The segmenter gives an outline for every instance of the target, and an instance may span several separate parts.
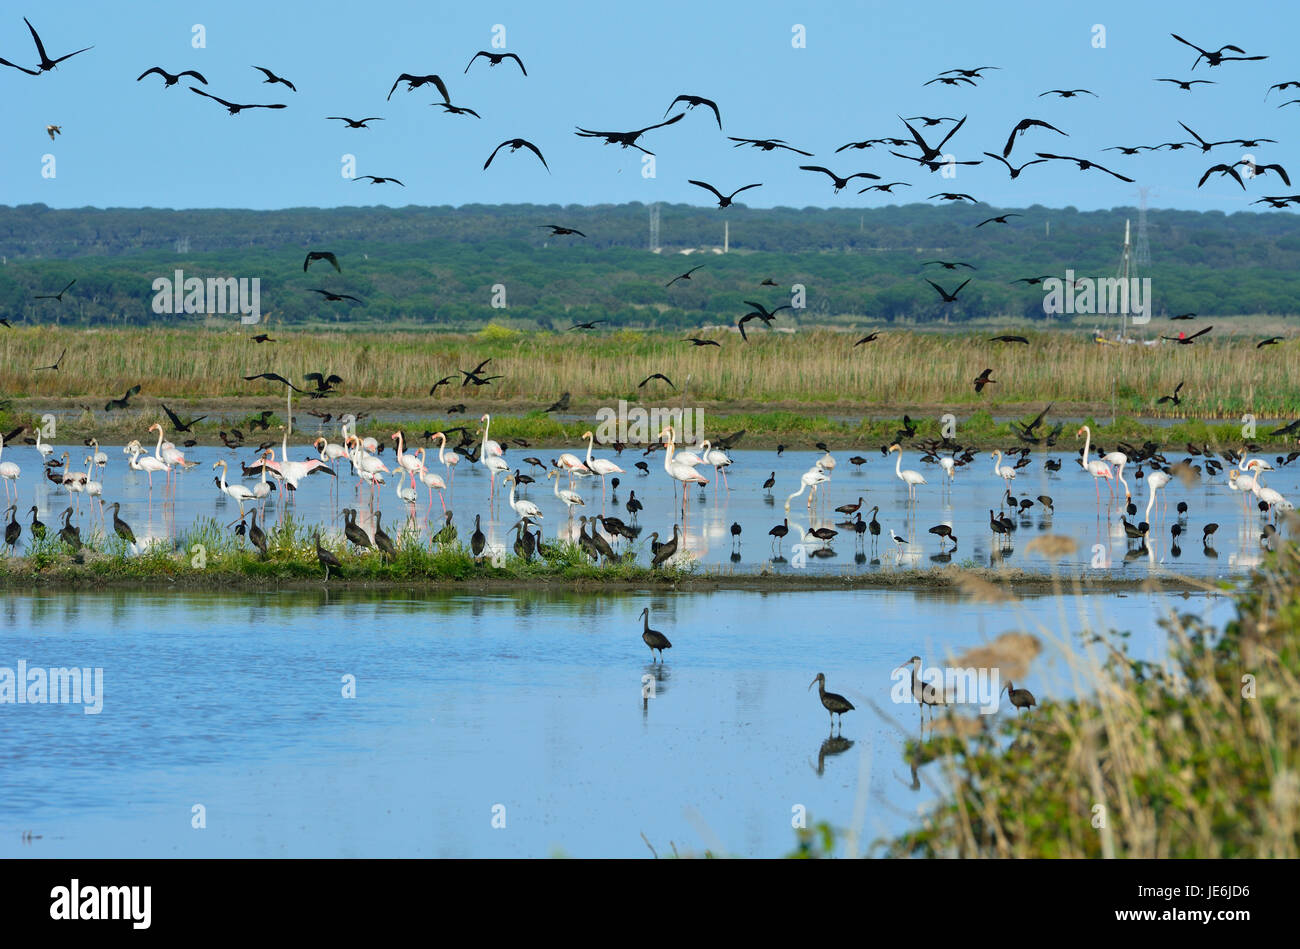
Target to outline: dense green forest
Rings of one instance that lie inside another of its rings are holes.
[[[274,322],[474,328],[491,321],[559,329],[576,320],[608,319],[608,325],[682,329],[734,322],[750,299],[772,306],[789,302],[793,285],[806,287],[806,307],[782,313],[777,325],[954,321],[998,316],[1043,320],[1043,289],[1011,281],[1043,275],[1113,277],[1118,267],[1126,219],[1138,228],[1136,208],[1093,212],[1031,206],[1004,225],[974,226],[1003,208],[912,204],[867,210],[660,206],[660,253],[649,253],[650,207],[633,204],[615,206],[494,206],[247,210],[51,209],[39,204],[0,208],[0,315],[12,322],[121,326],[202,321],[206,317],[153,314],[153,280],[182,269],[187,277],[260,278],[262,311]],[[1234,213],[1155,210],[1147,212],[1148,259],[1139,274],[1151,278],[1155,315],[1192,311],[1204,316],[1295,313],[1300,292],[1300,226],[1289,212]],[[305,250],[332,250],[342,262],[341,275],[321,261],[303,273]],[[944,305],[924,277],[950,289],[970,277],[956,304]],[[937,259],[969,262],[977,269],[950,271],[922,263]],[[325,302],[311,287],[354,296],[363,302]],[[588,237],[552,237],[545,223],[577,228]],[[77,282],[61,302],[33,297],[56,292],[75,277]],[[703,263],[693,279],[665,287],[673,277]],[[493,287],[505,286],[505,308],[493,308]],[[725,221],[730,252],[722,255]]]

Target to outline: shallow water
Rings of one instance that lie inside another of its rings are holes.
[[[1148,659],[1163,656],[1167,644],[1155,621],[1173,608],[1222,621],[1232,604],[1222,597],[1143,594],[1029,599],[995,606],[897,591],[579,595],[554,593],[418,597],[325,591],[171,595],[143,592],[6,594],[1,607],[0,665],[103,667],[104,709],[89,716],[78,706],[0,704],[0,856],[649,856],[641,832],[659,849],[773,857],[793,850],[792,809],[802,804],[810,819],[858,829],[859,853],[874,839],[895,833],[936,796],[942,766],[923,765],[914,778],[902,754],[904,738],[921,732],[917,706],[891,703],[891,671],[915,653],[932,662],[1011,630],[1033,631],[1045,644],[1023,682],[1042,701],[1072,694],[1075,680],[1062,648],[1079,649],[1083,628],[1133,630],[1132,651]],[[808,685],[817,672],[858,707],[844,719],[841,742],[828,742],[829,718]],[[662,664],[653,661],[641,640],[640,610],[674,643]],[[356,676],[356,698],[342,698],[344,675]],[[205,808],[206,828],[192,828],[195,804]],[[641,698],[646,675],[656,684],[654,698]]]
[[[1006,550],[989,528],[989,511],[1003,508],[1006,487],[984,452],[946,488],[939,466],[920,462],[917,451],[906,452],[901,467],[919,469],[930,483],[919,487],[916,503],[908,504],[906,485],[896,477],[897,459],[874,448],[859,451],[868,462],[857,468],[847,461],[855,452],[838,452],[831,482],[820,489],[815,507],[807,506],[808,491],[790,501],[790,535],[777,547],[768,532],[785,519],[784,502],[822,453],[747,449],[730,452],[733,462],[723,484],[706,465],[698,469],[711,482],[704,492],[690,488],[683,517],[679,488],[664,472],[662,451],[645,457],[638,449],[596,452],[626,469],[616,491],[609,484],[603,512],[634,522],[625,507],[633,491],[644,506],[637,521],[639,560],[647,562],[650,531],[667,541],[676,522],[682,525],[685,550],[701,564],[753,572],[768,566],[775,571],[858,572],[907,567],[1000,563],[1045,571],[1050,564],[1019,549],[1039,533],[1065,534],[1078,546],[1061,564],[1126,575],[1165,570],[1205,577],[1239,575],[1260,561],[1262,518],[1251,500],[1228,488],[1226,473],[1186,488],[1176,481],[1160,492],[1146,553],[1130,543],[1121,524],[1122,490],[1113,504],[1106,484],[1098,491],[1070,454],[1038,452],[1010,485],[1015,498],[1032,500]],[[341,507],[359,507],[361,524],[370,531],[376,510],[390,535],[405,526],[425,539],[442,524],[442,504],[452,509],[463,540],[468,538],[478,513],[492,549],[513,546],[515,515],[508,503],[509,487],[498,477],[495,504],[484,467],[462,461],[444,497],[418,484],[419,503],[409,506],[396,496],[393,482],[370,495],[342,462],[337,479],[320,473],[308,478],[290,501],[274,491],[262,514],[274,523],[291,506],[300,519],[323,526],[326,537],[342,535]],[[238,517],[238,505],[215,487],[213,462],[225,459],[238,477],[239,464],[255,461],[255,451],[200,447],[185,450],[197,467],[174,476],[174,489],[159,475],[151,491],[146,474],[129,470],[120,446],[104,446],[108,467],[93,477],[102,482],[105,503],[122,502],[121,515],[139,538],[173,539],[197,520],[214,516],[224,525]],[[548,463],[564,449],[509,448],[507,459],[538,482],[519,493],[541,506],[543,537],[577,536],[577,516],[602,512],[600,479],[579,480],[575,487],[586,503],[574,509],[573,521],[543,472],[522,459],[532,456]],[[19,521],[34,503],[43,522],[52,527],[66,506],[81,507],[76,522],[87,536],[97,521],[90,498],[71,494],[42,477],[36,450],[20,444],[5,448],[4,459],[20,463]],[[876,505],[881,532],[873,548],[869,532],[860,538],[834,509],[862,498],[865,518]],[[1266,473],[1264,483],[1290,497],[1300,496],[1300,466]],[[1139,511],[1129,521],[1144,520],[1148,496],[1144,481],[1128,472],[1125,477]],[[1179,500],[1191,508],[1178,552],[1170,542]],[[798,557],[799,533],[819,526],[840,532],[827,546],[809,537]],[[928,529],[946,523],[959,540],[955,553]],[[73,460],[87,457],[85,447],[57,445],[53,458],[68,450]],[[1219,525],[1208,550],[1201,545],[1202,528],[1210,521]],[[433,452],[428,458],[430,470],[448,478]],[[313,451],[302,443],[289,456],[304,460]],[[1059,473],[1044,469],[1048,457],[1061,461]],[[389,467],[396,467],[390,444],[381,457]],[[1055,500],[1051,513],[1036,499],[1042,494]],[[777,483],[769,492],[760,487],[772,473]],[[901,548],[889,538],[892,529],[907,542]],[[634,469],[638,460],[648,465],[647,475]],[[733,542],[732,524],[738,524],[742,534]],[[584,457],[586,450],[569,446],[567,450]],[[19,552],[30,538],[25,528]]]

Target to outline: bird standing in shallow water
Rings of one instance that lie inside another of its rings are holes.
[[[659,650],[660,663],[663,661],[663,649],[672,648],[672,644],[663,633],[650,628],[648,619],[649,607],[643,609],[641,616],[644,622],[642,638],[645,643],[651,650],[653,663],[655,649]]]
[[[842,729],[842,714],[846,711],[854,710],[855,706],[842,695],[825,690],[825,675],[819,672],[809,686],[809,691],[814,683],[818,685],[820,701],[830,714],[832,728],[834,724],[836,714],[840,714],[840,724]]]

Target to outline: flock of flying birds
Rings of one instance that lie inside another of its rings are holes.
[[[881,145],[889,155],[935,173],[955,165],[981,165],[982,159],[958,160],[945,149],[966,124],[967,116],[916,116],[898,117],[908,136],[870,138],[846,143],[835,150],[835,154],[858,154]],[[1069,132],[1042,118],[1024,117],[1012,127],[1000,151],[980,151],[986,157],[1004,167],[1012,180],[1018,180],[1030,167],[1055,162],[1073,163],[1080,172],[1096,171],[1131,184],[1133,178],[1100,164],[1091,158],[1036,150],[1032,159],[1015,164],[1010,160],[1015,147],[1028,134],[1050,134],[1068,139]],[[649,155],[655,154],[641,143],[647,134],[675,126],[696,108],[705,108],[715,120],[719,132],[723,132],[723,118],[717,101],[688,93],[673,98],[660,121],[630,131],[601,131],[578,126],[574,134],[578,137],[601,141],[604,144],[633,149]],[[1120,152],[1124,157],[1138,156],[1141,152],[1167,149],[1208,155],[1215,148],[1236,144],[1242,148],[1256,148],[1262,144],[1275,144],[1275,140],[1261,137],[1206,139],[1185,123],[1177,122],[1192,140],[1183,142],[1181,139],[1152,145],[1116,145],[1101,150]],[[137,83],[158,75],[165,90],[191,78],[197,84],[186,84],[195,95],[212,100],[225,108],[231,117],[255,109],[281,110],[288,107],[285,103],[238,103],[207,91],[208,80],[198,70],[186,69],[173,74],[159,65],[146,69],[137,77]],[[908,181],[886,181],[874,172],[854,171],[844,175],[822,164],[798,164],[797,169],[829,180],[833,192],[837,194],[860,180],[865,185],[857,193],[880,192],[893,194],[893,188],[912,187]],[[404,83],[406,93],[429,87],[442,98],[434,103],[449,114],[482,119],[482,116],[470,107],[454,103],[447,83],[437,74],[399,73],[389,89],[385,101],[389,101]],[[1290,187],[1289,175],[1281,164],[1261,164],[1248,159],[1209,166],[1200,176],[1198,188],[1213,175],[1231,178],[1244,189],[1248,180],[1273,175]],[[318,371],[303,376],[314,387],[302,388],[280,373],[264,372],[243,376],[246,381],[265,380],[317,399],[337,393],[344,380],[334,372]],[[1268,57],[1248,54],[1241,47],[1226,45],[1214,50],[1204,49],[1172,33],[1177,42],[1195,49],[1198,54],[1191,68],[1194,69],[1204,61],[1210,69],[1223,66],[1226,62],[1259,61]],[[50,58],[38,33],[25,17],[40,62],[31,68],[0,58],[0,64],[36,77],[55,68],[65,61],[94,48],[78,49],[57,58]],[[958,88],[977,87],[988,78],[984,75],[1001,67],[991,65],[948,69],[924,83]],[[972,462],[974,453],[948,443],[922,444],[927,459],[942,465],[949,476],[954,468]],[[489,358],[468,371],[462,369],[436,380],[429,391],[432,396],[442,385],[453,386],[459,375],[461,389],[473,385],[476,389],[503,377],[499,375],[488,375],[486,367],[491,361]],[[749,309],[735,324],[743,341],[748,341],[746,325],[757,320],[770,330],[781,311],[792,308],[790,303],[773,307],[757,301],[744,300]],[[788,153],[806,158],[815,157],[813,153],[792,145],[783,139],[725,136],[736,148],[753,148],[767,153]],[[610,556],[609,544],[594,530],[597,519],[616,541],[622,524],[617,518],[593,518],[593,534],[587,536],[585,520],[579,541],[593,556]],[[732,188],[730,184],[722,187],[700,179],[688,179],[689,183],[711,194],[719,209],[729,208],[740,194],[763,186],[761,181]],[[506,138],[486,158],[482,167],[486,172],[504,149],[509,155],[521,150],[531,152],[547,172],[551,169],[540,147],[524,138]],[[482,58],[489,69],[509,61],[517,68],[521,80],[528,76],[524,61],[515,52],[478,51],[468,61],[464,75]],[[879,525],[872,510],[872,522],[864,522],[859,509],[863,502],[839,508],[840,513],[857,515],[856,521],[846,521],[839,525],[861,536],[869,532],[872,537],[879,536]],[[303,263],[303,272],[309,271],[313,263],[327,263],[336,273],[343,273],[338,257],[332,250],[309,250]],[[943,306],[957,303],[961,292],[971,281],[971,277],[950,289],[928,278],[925,280],[936,292]],[[481,458],[486,443],[475,444],[468,429],[461,429],[462,443],[451,449],[475,462]],[[1133,463],[1149,462],[1159,470],[1163,459],[1152,446],[1126,446]],[[669,543],[659,544],[658,535],[651,536],[654,565],[664,562],[677,551],[677,526]],[[263,75],[263,84],[282,88],[296,94],[296,84],[265,66],[252,67]],[[325,116],[326,120],[343,122],[347,129],[364,130],[370,123],[384,121],[383,116],[366,116],[357,118],[342,115]],[[307,291],[319,295],[324,303],[362,303],[357,297],[325,288],[313,288]],[[1086,95],[1095,96],[1091,89],[1071,88],[1071,89],[1050,89],[1039,94],[1038,98],[1053,97],[1063,101]],[[982,203],[969,193],[941,191],[931,194],[928,199],[961,204],[963,201],[975,205]],[[1266,195],[1253,203],[1283,208],[1300,203],[1300,195]],[[586,238],[586,233],[559,223],[537,224],[552,236]],[[360,547],[368,547],[371,536],[356,526],[355,512],[351,512],[346,536]],[[1157,78],[1155,81],[1176,85],[1180,91],[1194,92],[1194,86],[1214,83],[1206,79]],[[975,230],[994,224],[1008,225],[1011,218],[1025,216],[1014,211],[984,218],[974,225]],[[995,517],[990,510],[990,530],[995,534],[1006,536],[1015,528],[1005,516]],[[977,268],[964,261],[928,260],[923,266],[939,266],[944,271],[957,272],[960,267],[974,271]],[[140,385],[129,388],[121,399],[112,399],[105,405],[105,412],[126,407],[133,396],[139,393]],[[200,419],[182,420],[164,406],[174,431],[187,432]],[[405,187],[400,179],[386,175],[360,175],[358,178],[374,185],[394,184]],[[994,370],[986,369],[972,381],[977,392],[998,382],[992,377]],[[1206,334],[1213,328],[1208,326],[1193,334],[1166,338],[1186,346]],[[77,283],[75,279],[57,292],[37,295],[36,299],[49,299],[61,304],[66,293]],[[638,385],[644,387],[657,379],[675,390],[677,386],[663,371],[650,374]],[[219,433],[227,448],[244,445],[243,432]],[[673,277],[665,286],[688,282],[705,265],[699,265]],[[1300,89],[1300,80],[1275,83],[1265,93],[1266,98],[1276,91]],[[1124,524],[1130,538],[1144,539],[1149,526]],[[688,336],[684,341],[696,346],[721,346],[719,340]],[[1025,337],[1009,334],[993,337],[993,341],[1029,345]],[[1179,405],[1183,386],[1181,382],[1172,394],[1160,397],[1159,402]],[[1047,410],[1024,431],[1024,441],[1039,441],[1033,430],[1042,422]],[[568,407],[569,394],[564,392],[546,411],[564,411]],[[318,555],[328,578],[331,556],[318,542]],[[809,533],[826,542],[837,533],[825,526]],[[594,330],[604,319],[575,323],[570,330]],[[1008,467],[1007,484],[1014,477],[1014,470],[1028,463],[1027,448],[1022,453],[1014,468]],[[521,528],[518,543],[528,544],[528,518],[526,516],[516,526]],[[743,432],[721,439],[716,447],[720,452],[739,439]],[[775,542],[784,538],[789,523],[774,527],[770,533]],[[1014,282],[1029,286],[1040,284],[1046,277],[1024,277]],[[250,337],[256,343],[274,343],[275,339],[265,332]],[[114,507],[114,523],[120,535],[130,527],[121,522]],[[956,545],[956,539],[938,527],[930,531]],[[62,126],[51,124],[45,129],[52,139],[63,131]],[[50,365],[36,369],[58,371],[64,353]],[[879,338],[874,331],[853,344],[862,345]],[[267,470],[261,463],[245,467],[245,474]],[[450,406],[449,413],[466,411],[463,402]],[[269,411],[260,416],[260,428],[266,429]],[[910,438],[907,418],[899,435]],[[1280,106],[1300,105],[1300,98],[1284,101]],[[1257,344],[1261,347],[1279,342],[1278,336]],[[1049,446],[1060,433],[1060,427],[1047,438]],[[936,139],[938,133],[922,133],[921,129],[938,129],[943,136]],[[1192,319],[1196,314],[1178,314],[1173,319]],[[1026,499],[1013,506],[1023,513]],[[1050,507],[1051,499],[1040,497],[1039,502]],[[328,422],[330,414],[312,412]],[[739,525],[733,525],[733,537],[739,537]],[[776,286],[776,281],[765,279],[763,285]],[[866,460],[859,457],[850,460],[856,465]],[[1008,492],[1003,503],[1015,501]],[[482,536],[476,521],[476,541]],[[889,533],[896,542],[902,542],[892,530]],[[21,433],[21,429],[11,432],[6,439]],[[535,547],[540,547],[540,535],[534,540]],[[827,472],[820,464],[813,471]],[[772,478],[763,487],[770,491]],[[887,451],[902,450],[894,444]],[[656,443],[649,451],[664,447]],[[452,527],[449,513],[446,527]],[[437,433],[425,433],[427,439]],[[683,489],[692,479],[683,481]],[[682,110],[670,115],[680,105]],[[629,508],[635,520],[636,511]],[[916,486],[909,481],[909,490]],[[556,494],[560,496],[557,479]],[[685,490],[683,490],[683,505],[685,504]]]

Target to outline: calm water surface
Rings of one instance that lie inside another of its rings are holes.
[[[7,592],[0,607],[0,666],[102,666],[104,710],[87,716],[79,706],[0,705],[0,856],[649,856],[642,833],[659,849],[773,857],[793,849],[792,807],[859,831],[860,845],[901,830],[938,792],[939,765],[922,766],[914,777],[902,754],[904,738],[920,732],[917,706],[890,703],[891,671],[915,653],[933,661],[1011,630],[1033,631],[1045,645],[1022,684],[1043,700],[1070,695],[1074,680],[1062,649],[1079,649],[1084,628],[1133,630],[1132,650],[1153,659],[1166,653],[1158,619],[1174,609],[1223,620],[1232,604],[1222,597],[1152,595],[1037,598],[993,606],[895,591],[574,595],[553,593],[427,597],[321,592],[166,595],[134,591],[41,595]],[[828,717],[808,685],[817,671],[858,707],[845,717],[841,741],[828,741]],[[653,625],[674,642],[663,665],[650,662],[637,614],[648,604]],[[206,809],[206,829],[191,827],[195,804]],[[356,698],[343,698],[343,676],[355,676]],[[646,675],[654,677],[655,697],[641,698]]]

